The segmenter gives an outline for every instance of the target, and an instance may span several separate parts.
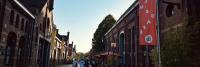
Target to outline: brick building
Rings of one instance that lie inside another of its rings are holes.
[[[18,1],[16,0],[1,0],[0,2],[1,8],[0,13],[1,17],[0,22],[0,39],[1,53],[0,58],[1,56],[0,62],[0,66],[3,67],[7,66],[12,67],[22,67],[31,65],[31,61],[29,61],[31,58],[32,57],[31,52],[33,48],[32,46],[34,42],[31,40],[33,40],[34,26],[36,24],[35,20],[35,16]]]
[[[138,15],[139,5],[138,0],[133,3],[117,21],[114,25],[105,35],[106,52],[110,52],[111,51],[115,53],[118,53],[117,59],[114,59],[114,61],[116,60],[119,62],[113,62],[115,63],[114,65],[122,67],[146,67],[147,63],[146,57],[147,58],[145,45],[143,46],[139,45],[139,30],[138,32],[139,25],[138,21],[139,19]],[[181,28],[184,26],[184,22],[187,22],[187,26],[194,24],[196,24],[199,22],[198,18],[199,20],[200,13],[198,13],[200,10],[198,2],[200,2],[197,0],[158,0],[159,2],[158,1],[159,9],[158,7],[159,16],[160,36],[161,48],[165,48],[166,47],[163,45],[168,45],[169,42],[166,43],[166,38],[171,36],[168,36],[168,33],[181,31],[180,30],[179,28]],[[193,60],[191,61],[196,63],[197,64],[187,63],[193,66],[198,67],[199,65],[199,60]],[[198,58],[199,55],[198,52],[192,52],[188,54],[190,54],[194,55],[189,58],[196,56],[194,57]],[[150,64],[149,65],[150,67],[154,67],[156,64],[151,61],[153,61],[151,57],[149,61]],[[195,37],[196,39],[193,38],[193,42],[189,44],[198,44],[200,43],[194,40],[199,40],[200,38]],[[197,33],[194,35],[198,35],[200,34],[196,32],[198,31],[191,31],[196,29],[194,28],[189,30],[192,32],[189,33]],[[199,49],[193,47],[199,47],[197,46],[192,46],[192,49],[195,51],[200,51]],[[114,47],[110,44],[115,43],[116,43],[116,47]],[[185,67],[183,66],[188,64],[180,64],[181,67]],[[190,22],[191,18],[195,21],[194,22]],[[184,36],[184,31],[183,34],[179,34],[179,36]],[[149,47],[152,49],[156,47],[157,46],[153,47]],[[172,33],[172,35],[177,35],[174,33]],[[187,29],[191,27],[185,27]],[[192,35],[189,35],[189,37],[192,37]],[[183,37],[181,41],[184,41]],[[174,42],[180,42],[178,41],[174,40],[176,41]],[[165,63],[168,63],[164,61],[162,61]],[[173,58],[172,60],[175,59],[177,58]],[[180,58],[182,61],[183,59],[182,57],[182,59]],[[177,62],[172,62],[175,63]]]
[[[71,58],[72,58],[73,49],[73,45],[74,45],[72,41],[71,45],[70,43],[68,47],[68,52],[67,53],[70,59]]]
[[[50,58],[51,62],[50,60],[51,66],[51,67],[55,67],[56,65],[60,65],[66,63],[68,59],[67,57],[68,57],[67,51],[68,53],[69,38],[69,31],[67,35],[61,35],[58,33],[58,29],[56,29],[55,24],[53,28],[54,32],[52,32],[51,45],[51,47],[50,56],[51,54]]]
[[[117,21],[111,29],[105,34],[106,44],[107,46],[106,47],[107,51],[111,52],[112,51],[119,54],[118,59],[114,59],[120,62],[116,62],[117,64],[115,65],[120,65],[120,67],[124,66],[129,67],[131,67],[131,63],[133,64],[135,63],[135,59],[134,58],[136,57],[133,52],[134,52],[137,50],[134,48],[138,46],[136,36],[136,26],[137,26],[136,24],[138,20],[137,9],[138,2],[135,2]],[[112,43],[116,43],[116,47],[112,47],[111,44]]]
[[[0,59],[0,66],[3,67],[34,67],[38,66],[41,67],[47,67],[49,66],[50,56],[50,37],[52,29],[53,19],[53,4],[54,0],[27,0],[1,0],[0,3],[0,30],[0,54],[1,52]]]
[[[40,1],[32,0],[29,1],[25,0],[21,0],[22,3],[33,13],[36,18],[35,19],[36,23],[34,27],[35,28],[34,33],[35,31],[34,37],[35,35],[34,40],[35,42],[33,47],[35,47],[32,51],[33,56],[32,59],[33,65],[35,65],[35,64],[40,67],[47,67],[49,66],[50,56],[50,45],[51,47],[50,41],[51,35],[53,24],[54,23],[53,20],[53,6],[54,0],[38,0]]]

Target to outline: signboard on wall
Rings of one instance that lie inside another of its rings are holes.
[[[139,34],[140,32],[139,37],[139,41],[140,39],[139,44],[142,45],[157,45],[157,27],[156,29],[157,21],[157,0],[139,0]]]

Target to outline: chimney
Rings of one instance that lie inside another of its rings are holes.
[[[71,48],[73,48],[73,42],[72,40]]]
[[[69,42],[69,36],[70,32],[67,32],[67,39]]]
[[[67,36],[69,36],[70,32],[67,32]]]

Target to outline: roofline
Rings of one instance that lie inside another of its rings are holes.
[[[35,19],[35,16],[26,8],[17,0],[14,0],[15,3],[19,6],[27,13],[34,19]]]
[[[57,38],[59,42],[63,42],[57,37],[56,35],[56,40]]]
[[[125,18],[134,8],[135,10],[135,8],[139,3],[137,0],[125,11],[117,21],[108,31],[109,32],[106,32],[105,36],[106,35],[112,31],[110,30],[112,30]]]

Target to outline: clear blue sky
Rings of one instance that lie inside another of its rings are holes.
[[[54,13],[54,22],[59,30],[59,33],[62,34],[66,35],[69,30],[70,34],[70,43],[73,41],[76,46],[77,44],[77,51],[80,52],[88,52],[91,48],[93,46],[91,46],[93,34],[98,26],[99,23],[104,19],[106,15],[110,14],[113,15],[116,20],[122,15],[125,11],[135,0],[55,0]]]

